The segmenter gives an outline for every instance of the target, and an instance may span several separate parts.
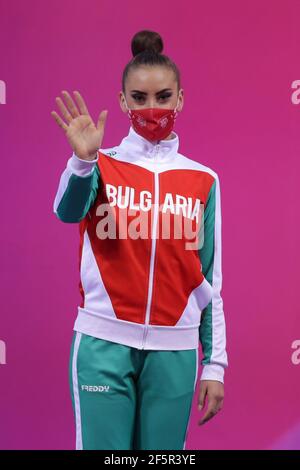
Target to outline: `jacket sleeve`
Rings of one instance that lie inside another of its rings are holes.
[[[68,161],[65,169],[61,175],[53,206],[53,211],[60,220],[67,223],[76,223],[83,219],[96,199],[98,189],[100,174],[97,162],[99,158],[99,152],[96,159],[90,161],[82,160],[74,152]]]
[[[226,349],[226,327],[223,308],[223,301],[221,296],[222,280],[222,263],[221,258],[222,254],[221,223],[221,208],[220,187],[218,175],[215,174],[215,179],[210,189],[204,210],[204,235],[203,244],[198,251],[202,267],[202,271],[205,277],[212,287],[212,298],[210,302],[202,311],[199,329],[199,338],[202,348],[203,356],[201,362],[203,366],[202,372],[200,380],[216,380],[224,383],[224,373],[225,369],[228,365],[228,361]]]

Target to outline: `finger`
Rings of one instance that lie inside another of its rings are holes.
[[[217,409],[218,407],[217,411],[220,411],[223,407],[223,405],[224,399],[222,399],[218,402]]]
[[[84,100],[78,91],[73,91],[75,99],[78,104],[81,114],[84,114],[89,115],[89,112]]]
[[[56,102],[65,120],[68,124],[73,120],[72,116],[68,110],[60,97],[56,97]]]
[[[201,425],[205,423],[213,417],[219,411],[216,405],[215,406],[209,405],[207,410],[203,417],[200,419],[199,424]]]
[[[106,110],[105,110],[100,113],[97,124],[97,129],[100,130],[104,130],[106,119],[108,111]]]
[[[201,383],[200,384],[200,390],[198,402],[198,409],[200,410],[205,406],[205,402],[207,390],[207,387]]]
[[[199,424],[202,425],[204,424],[212,418],[217,412],[218,411],[213,412],[215,411],[211,411],[209,412],[207,411],[204,416],[200,419]]]
[[[54,118],[55,120],[61,128],[65,131],[66,131],[68,127],[60,117],[55,111],[52,111],[51,114]]]
[[[77,108],[77,107],[69,93],[65,90],[63,90],[62,93],[65,99],[69,110],[74,119],[75,118],[79,116],[80,116],[80,114]]]
[[[218,411],[220,411],[222,403],[222,401],[218,402],[220,401],[214,399],[209,401],[207,410],[203,417],[200,419],[199,424],[203,424],[213,417]]]

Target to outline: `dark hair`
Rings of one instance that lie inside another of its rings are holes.
[[[136,33],[131,40],[131,49],[133,56],[131,60],[126,66],[123,72],[122,81],[122,90],[125,95],[125,83],[130,69],[137,68],[142,65],[156,66],[157,65],[164,66],[173,70],[177,82],[178,90],[180,89],[180,73],[175,63],[167,56],[161,53],[163,49],[163,42],[161,36],[156,32],[148,30],[143,30]]]

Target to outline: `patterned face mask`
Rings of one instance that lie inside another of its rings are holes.
[[[125,98],[124,96],[129,118],[135,131],[143,137],[151,141],[163,140],[170,134],[173,129],[177,115],[178,100],[175,109],[152,108],[138,109],[129,109]]]

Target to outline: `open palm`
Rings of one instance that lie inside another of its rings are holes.
[[[101,146],[104,134],[105,125],[107,114],[107,110],[101,112],[98,118],[97,126],[94,122],[81,95],[78,91],[73,91],[76,104],[70,95],[67,91],[62,91],[63,97],[65,98],[66,104],[65,104],[60,97],[56,97],[56,102],[63,116],[64,120],[54,111],[50,112],[59,126],[63,129],[70,144],[74,152],[79,158],[87,160],[95,159],[97,155],[97,151]]]

